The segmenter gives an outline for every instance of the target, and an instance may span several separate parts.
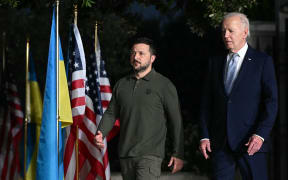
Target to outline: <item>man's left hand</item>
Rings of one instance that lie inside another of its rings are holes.
[[[168,167],[173,167],[172,171],[172,175],[173,174],[179,171],[183,168],[183,160],[180,159],[172,156],[168,165]]]
[[[262,147],[263,141],[261,138],[255,135],[254,135],[250,137],[248,142],[244,145],[248,146],[248,150],[247,151],[250,156],[259,151],[260,148]]]

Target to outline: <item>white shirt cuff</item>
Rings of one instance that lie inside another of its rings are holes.
[[[264,143],[264,138],[256,134],[253,134],[253,135],[259,137]]]

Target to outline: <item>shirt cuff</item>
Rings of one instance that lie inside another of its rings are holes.
[[[204,138],[200,140],[200,142],[206,140],[211,140],[208,138]]]
[[[253,134],[253,136],[257,136],[258,137],[264,142],[264,138],[256,134]]]

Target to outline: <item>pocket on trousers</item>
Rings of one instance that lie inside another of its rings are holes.
[[[149,171],[153,176],[160,177],[161,173],[161,168],[155,167],[151,167],[150,166]]]

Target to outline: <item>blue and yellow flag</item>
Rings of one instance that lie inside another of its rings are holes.
[[[59,66],[59,120],[60,122],[58,126],[59,128],[59,152],[57,146],[57,83],[56,67],[57,69],[56,58],[57,60],[56,53],[57,48],[56,45],[56,31],[55,14],[55,10],[53,10],[53,16],[52,21],[50,41],[48,63],[47,67],[46,82],[44,97],[44,103],[43,108],[41,129],[37,160],[37,179],[46,180],[62,180],[64,175],[63,168],[63,146],[61,130],[61,122],[63,127],[69,125],[73,123],[72,119],[72,115],[68,89],[65,70],[64,62],[62,53],[60,39],[59,42],[59,55],[60,57]]]
[[[27,156],[26,167],[26,179],[33,180],[37,179],[36,178],[36,165],[38,148],[40,133],[41,122],[42,116],[42,100],[39,86],[37,81],[34,63],[30,52],[29,65],[29,77],[30,95],[29,93],[30,99],[30,107],[25,107],[30,109],[30,122],[28,123],[27,138],[27,153],[26,158]]]

